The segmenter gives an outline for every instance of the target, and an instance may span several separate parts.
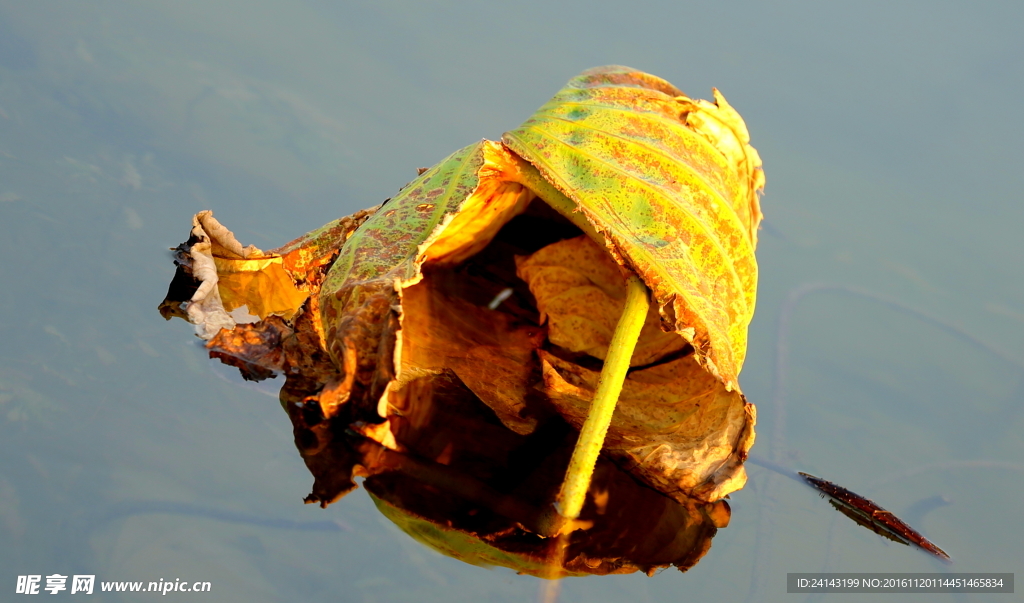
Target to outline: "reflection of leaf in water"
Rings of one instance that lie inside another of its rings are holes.
[[[559,487],[574,443],[574,432],[560,422],[549,423],[541,430],[525,437],[503,428],[493,415],[465,386],[456,382],[420,390],[418,398],[402,409],[410,414],[388,418],[404,453],[354,433],[332,438],[320,449],[306,450],[306,461],[316,480],[308,502],[327,502],[352,488],[352,474],[367,475],[363,484],[382,513],[414,538],[436,550],[474,565],[501,565],[523,573],[551,578],[567,575],[649,572],[672,564],[683,571],[697,562],[707,551],[718,528],[728,525],[730,511],[726,502],[682,505],[640,484],[608,460],[600,459],[594,483],[595,495],[579,518],[588,528],[574,531],[564,539],[539,537],[550,498]],[[294,407],[290,413],[299,439],[319,447],[309,415]],[[564,561],[553,568],[549,561],[559,547],[565,547]]]

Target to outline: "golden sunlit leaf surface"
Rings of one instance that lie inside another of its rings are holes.
[[[290,318],[310,295],[296,288],[280,257],[268,257],[250,260],[222,258],[214,257],[219,280],[218,285],[225,310],[230,311],[245,306],[250,314],[263,318],[272,315],[279,315]]]
[[[760,161],[741,118],[715,90],[716,103],[692,100],[665,80],[624,67],[614,66],[589,70],[574,79],[520,127],[504,134],[503,140],[510,149],[537,168],[546,180],[576,203],[580,212],[607,238],[611,255],[642,277],[653,292],[667,327],[686,336],[695,348],[698,360],[731,389],[738,388],[737,378],[745,356],[747,327],[755,309],[757,270],[754,251],[761,214],[757,195],[765,183]]]

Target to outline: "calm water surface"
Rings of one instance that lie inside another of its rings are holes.
[[[290,423],[273,398],[222,379],[183,322],[165,323],[155,310],[174,271],[166,249],[185,239],[193,212],[209,208],[244,241],[266,249],[381,199],[455,149],[514,127],[584,68],[617,62],[655,73],[700,98],[718,86],[745,117],[769,177],[760,246],[761,284],[742,388],[760,410],[756,452],[862,492],[898,514],[935,495],[953,502],[919,517],[920,528],[955,558],[954,571],[1021,572],[1024,549],[1019,500],[1024,496],[1024,245],[1021,241],[1024,139],[1024,9],[1013,3],[988,3],[979,8],[929,2],[865,3],[842,9],[804,2],[770,9],[732,2],[701,10],[667,2],[630,7],[585,3],[462,6],[458,3],[192,0],[0,2],[0,593],[8,600],[19,574],[96,574],[98,580],[210,580],[218,601],[524,601],[538,598],[538,581],[503,570],[474,568],[424,549],[382,518],[362,491],[324,510],[301,503],[312,482],[292,444]],[[877,537],[840,517],[811,492],[752,467],[750,486],[733,496],[733,523],[716,537],[708,557],[688,573],[577,579],[562,583],[559,601],[804,600],[784,593],[787,571],[939,571],[929,557]]]

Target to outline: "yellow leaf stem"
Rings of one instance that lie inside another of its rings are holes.
[[[603,445],[630,363],[632,355],[649,310],[649,291],[639,277],[632,275],[627,280],[627,297],[623,312],[614,332],[590,411],[581,431],[569,465],[559,498],[559,513],[568,520],[578,519],[589,486],[596,462]]]

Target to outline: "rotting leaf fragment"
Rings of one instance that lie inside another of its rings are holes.
[[[915,546],[947,562],[951,561],[948,554],[893,514],[867,499],[838,485],[803,472],[799,472],[806,482],[821,493],[823,497],[828,497],[831,505],[839,511],[857,523],[882,536],[898,543]]]

